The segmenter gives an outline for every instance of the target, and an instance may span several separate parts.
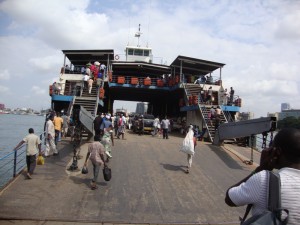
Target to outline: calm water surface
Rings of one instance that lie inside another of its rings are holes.
[[[35,132],[36,136],[42,133],[44,128],[45,117],[43,116],[29,115],[22,115],[4,114],[0,114],[0,157],[12,151],[15,146],[28,134],[28,130],[29,128],[33,128]]]
[[[0,188],[2,188],[5,184],[11,180],[13,176],[14,154],[8,154],[12,152],[14,148],[28,133],[28,129],[33,127],[35,134],[39,135],[43,133],[44,127],[45,117],[41,116],[31,115],[22,115],[4,114],[0,114],[0,168]],[[26,148],[24,147],[17,151],[17,160],[16,173],[20,172],[25,166],[25,158],[26,154],[25,152]]]

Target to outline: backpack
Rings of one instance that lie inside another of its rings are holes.
[[[286,225],[288,221],[289,211],[286,209],[281,209],[280,179],[279,175],[274,173],[270,171],[268,171],[269,188],[268,193],[269,191],[268,202],[268,210],[263,213],[259,215],[255,215],[246,220],[247,216],[250,211],[252,204],[248,205],[246,209],[246,211],[243,218],[240,218],[241,224],[242,225]],[[284,218],[280,217],[283,215]]]

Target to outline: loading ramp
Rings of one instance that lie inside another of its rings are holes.
[[[277,125],[277,121],[276,117],[265,117],[261,118],[235,122],[225,123],[221,124],[218,128],[215,134],[215,136],[213,140],[213,145],[217,145],[219,146],[227,139],[228,139],[251,136],[251,135],[260,134],[264,132],[268,132],[273,131],[276,129]]]

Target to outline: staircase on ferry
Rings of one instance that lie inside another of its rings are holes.
[[[93,116],[97,113],[97,108],[98,104],[97,100],[98,96],[98,86],[95,85],[95,82],[92,87],[91,94],[89,94],[88,89],[89,88],[83,88],[81,95],[82,96],[76,96],[74,104],[82,106],[88,112]]]
[[[93,126],[93,122],[97,112],[99,99],[98,97],[99,87],[94,81],[92,88],[91,93],[88,92],[88,88],[82,88],[79,96],[74,95],[73,101],[70,105],[68,111],[71,112],[72,111],[74,106],[80,107],[80,110],[79,119],[84,128],[82,135],[84,137],[92,137],[92,136],[94,132]],[[104,84],[102,83],[99,85],[101,86]]]
[[[198,96],[198,107],[199,109],[204,122],[204,124],[207,130],[210,141],[213,142],[215,134],[215,121],[210,119],[208,115],[212,106],[213,106],[215,109],[218,105],[217,101],[218,97],[216,92],[213,92],[213,96],[212,96],[214,100],[209,105],[204,102],[204,99],[201,99],[201,94],[200,96],[201,91],[204,87],[205,84],[200,85],[198,84],[186,84],[184,85],[186,96],[186,101],[188,102],[189,97],[192,96]],[[220,122],[220,123],[224,123],[228,122],[226,117],[223,111],[221,109]],[[208,84],[206,84],[206,85],[210,85]]]

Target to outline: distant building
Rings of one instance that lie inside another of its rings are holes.
[[[253,119],[254,117],[254,113],[252,112],[240,112],[239,114],[238,112],[236,116],[237,120],[237,121],[248,120]]]
[[[127,110],[122,108],[123,109],[116,109],[116,112],[117,114],[122,113],[126,116],[127,116]]]
[[[300,109],[291,109],[289,110],[285,110],[279,113],[279,117],[278,119],[280,120],[284,119],[288,117],[294,117],[298,119],[299,117],[300,119]]]
[[[5,109],[5,105],[4,104],[0,104],[0,110],[4,110]]]
[[[291,108],[289,103],[281,103],[281,112],[286,110],[290,110]]]
[[[279,119],[279,113],[277,112],[273,113],[269,113],[268,112],[267,117],[276,117],[277,122]]]

